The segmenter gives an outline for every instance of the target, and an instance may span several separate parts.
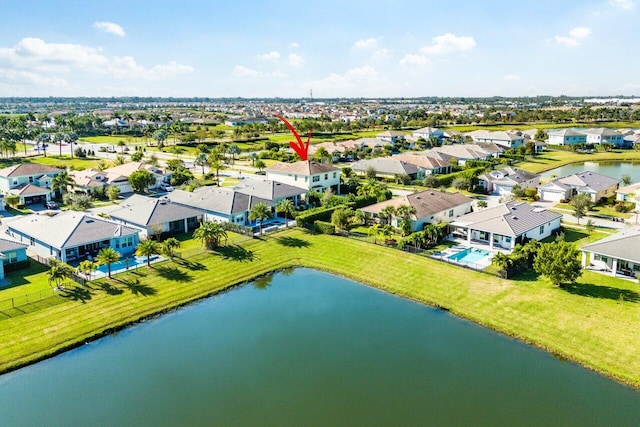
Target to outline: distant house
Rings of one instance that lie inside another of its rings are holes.
[[[11,166],[0,170],[0,193],[4,195],[9,194],[13,194],[19,196],[21,204],[27,205],[37,203],[42,203],[50,200],[54,195],[52,188],[52,179],[64,170],[35,163],[22,163],[17,165]]]
[[[538,187],[540,199],[548,201],[557,201],[570,200],[577,194],[588,194],[592,202],[596,203],[602,199],[614,196],[621,180],[613,178],[590,171],[585,171],[578,173],[555,179]]]
[[[517,184],[521,189],[532,188],[537,188],[539,184],[540,175],[511,167],[507,167],[502,169],[492,171],[482,175],[478,176],[478,182],[481,187],[489,193],[494,193],[503,196],[511,194],[513,189]]]
[[[415,138],[422,138],[426,141],[429,141],[432,137],[440,139],[440,140],[444,138],[444,132],[439,129],[430,127],[425,127],[413,131],[412,134]]]
[[[408,163],[416,165],[424,171],[424,175],[451,173],[452,166],[450,161],[451,157],[447,156],[439,155],[434,152],[428,153],[426,154],[401,154],[393,157],[396,159]]]
[[[289,199],[296,205],[305,197],[308,190],[273,181],[245,180],[240,184],[234,187],[200,187],[191,192],[176,189],[166,197],[174,203],[191,207],[203,211],[206,220],[214,220],[220,222],[228,222],[240,225],[246,225],[250,224],[248,217],[251,210],[257,203],[264,203],[273,208],[282,200]]]
[[[8,231],[12,238],[28,245],[39,255],[46,258],[53,257],[64,262],[76,261],[95,256],[100,249],[107,247],[111,247],[123,255],[132,253],[139,242],[139,230],[119,224],[115,222],[76,211],[66,211],[52,217],[44,215],[29,215],[11,222],[8,226]]]
[[[133,172],[140,170],[146,170],[150,172],[154,175],[156,182],[149,187],[152,189],[158,188],[163,183],[170,183],[173,172],[170,170],[161,168],[148,164],[140,162],[130,162],[104,170],[104,172],[111,175],[126,177],[128,179]],[[128,193],[132,191],[131,187],[123,183],[119,188],[121,189],[121,193]]]
[[[404,140],[405,138],[405,134],[401,132],[397,131],[386,131],[376,135],[376,138],[389,144],[394,145],[399,142]]]
[[[582,253],[582,264],[583,268],[604,272],[614,276],[638,277],[640,274],[640,244],[640,230],[635,230],[627,229],[593,243],[584,246],[580,249]]]
[[[369,169],[373,169],[376,173],[376,177],[383,178],[393,178],[396,176],[407,176],[411,179],[422,179],[424,176],[424,170],[414,164],[405,162],[394,157],[380,157],[354,162],[351,166],[352,171],[359,175],[365,175]]]
[[[69,172],[69,176],[74,180],[74,191],[77,192],[91,193],[98,188],[104,189],[108,186],[114,186],[119,188],[121,194],[132,192],[128,177],[116,173],[105,171],[99,171],[92,169],[85,169],[87,170],[73,171]]]
[[[640,207],[640,183],[635,183],[628,186],[623,187],[616,189],[616,201],[628,202],[629,203],[634,203],[636,208]]]
[[[436,153],[449,156],[449,158],[457,158],[458,164],[463,165],[470,160],[489,160],[499,156],[502,151],[498,152],[491,151],[477,144],[454,144],[452,145],[445,145],[438,147],[436,147],[418,154],[422,154],[433,157],[432,153]]]
[[[331,165],[325,164],[309,160],[292,163],[277,163],[271,166],[266,169],[266,179],[279,182],[293,186],[315,191],[323,191],[329,188],[333,189],[336,193],[340,193],[340,173],[341,169]]]
[[[169,199],[165,198],[153,198],[135,194],[127,198],[119,205],[119,209],[109,212],[110,217],[115,221],[126,225],[136,227],[140,229],[147,235],[154,235],[160,233],[167,233],[172,234],[192,231],[198,227],[203,218],[203,214],[202,210],[180,204],[174,203]]]
[[[0,238],[0,281],[3,281],[5,277],[5,271],[4,266],[6,265],[13,264],[27,260],[26,248],[27,250],[27,245],[9,240]]]
[[[573,128],[568,128],[564,129],[553,130],[548,132],[548,143],[551,145],[568,145],[585,144],[587,141],[587,135],[583,132],[577,130]]]
[[[460,217],[450,223],[454,230],[454,235],[461,236],[466,239],[468,245],[475,244],[486,245],[491,249],[498,248],[512,250],[516,244],[522,243],[527,239],[541,240],[552,235],[560,226],[561,214],[553,212],[543,208],[538,208],[523,202],[511,201],[504,204],[474,212]]]
[[[515,149],[524,144],[525,143],[523,135],[517,132],[497,131],[492,131],[478,130],[469,133],[474,142],[493,143],[506,147],[508,149]]]
[[[460,193],[450,193],[433,190],[426,190],[420,192],[395,198],[362,208],[361,210],[372,217],[376,218],[385,207],[390,206],[397,208],[400,206],[407,205],[414,208],[417,212],[410,217],[411,231],[418,231],[423,229],[426,224],[430,224],[446,222],[450,222],[459,217],[470,212],[473,200],[466,196]],[[392,225],[398,227],[401,219],[394,217],[392,219]]]
[[[596,128],[592,129],[584,129],[583,131],[586,135],[586,144],[603,144],[605,143],[612,144],[616,147],[623,147],[624,143],[624,138],[622,134],[614,130],[605,128]]]

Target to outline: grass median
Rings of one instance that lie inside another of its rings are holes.
[[[253,240],[186,260],[170,261],[91,284],[89,288],[70,287],[58,297],[65,300],[54,305],[10,317],[2,316],[0,327],[3,345],[0,349],[0,370],[5,371],[51,355],[108,331],[115,330],[154,314],[225,289],[276,269],[297,266],[314,268],[341,275],[407,298],[443,308],[463,317],[534,344],[634,386],[640,386],[640,296],[634,283],[586,272],[577,285],[559,289],[531,274],[516,281],[502,279],[369,243],[334,236],[312,235],[297,229],[282,232],[260,240]]]

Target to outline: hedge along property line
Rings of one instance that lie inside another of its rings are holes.
[[[482,171],[486,169],[483,167],[474,168],[466,169],[448,174],[442,175],[434,175],[439,181],[439,185],[442,186],[449,187],[453,181],[457,178],[462,177],[468,177],[475,176]]]
[[[351,200],[335,206],[316,208],[312,210],[298,213],[295,218],[297,224],[306,227],[310,227],[317,221],[330,221],[332,215],[335,210],[346,207],[349,208],[356,209],[376,203],[377,203],[377,199],[372,196],[359,196]]]

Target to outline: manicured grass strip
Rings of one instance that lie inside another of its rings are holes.
[[[92,285],[89,290],[73,289],[67,302],[0,322],[0,332],[4,344],[0,350],[0,369],[4,371],[55,353],[107,330],[118,328],[158,312],[246,281],[275,269],[299,265],[336,273],[404,297],[447,309],[456,314],[526,341],[635,386],[640,387],[640,290],[637,284],[586,271],[579,284],[560,290],[531,274],[517,281],[505,280],[372,244],[333,236],[311,235],[301,230],[289,230],[261,240],[254,240],[191,259],[189,264],[165,263]]]

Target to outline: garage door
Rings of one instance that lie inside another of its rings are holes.
[[[541,200],[552,201],[559,201],[563,200],[564,196],[564,192],[556,192],[550,191],[540,190],[540,196]]]

